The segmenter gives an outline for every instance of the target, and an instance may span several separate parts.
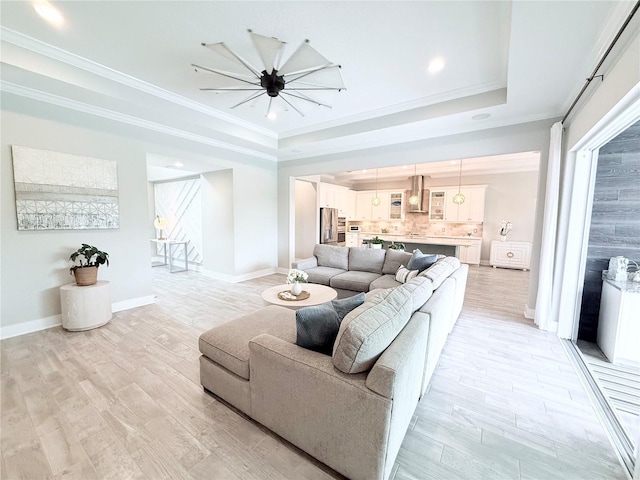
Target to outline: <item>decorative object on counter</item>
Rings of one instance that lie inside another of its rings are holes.
[[[372,200],[372,205],[377,207],[378,206],[381,204],[381,201],[379,197],[378,196],[377,187],[378,189],[378,169],[376,169],[376,177],[375,184],[376,186],[375,195]]]
[[[394,250],[399,250],[403,251],[406,249],[406,245],[404,243],[400,242],[396,242],[392,241],[388,248]]]
[[[168,223],[167,219],[163,218],[162,218],[158,215],[156,215],[156,219],[154,221],[154,227],[159,230],[159,235],[157,239],[159,240],[163,240],[167,239],[163,237],[163,230],[167,228],[168,224]]]
[[[302,287],[299,283],[306,283],[308,279],[308,274],[301,270],[295,269],[291,269],[288,274],[287,279],[287,284],[291,284],[291,294],[298,296],[302,291]]]
[[[294,294],[289,290],[285,290],[278,293],[277,295],[279,299],[287,301],[296,301],[305,300],[310,297],[310,292],[306,291],[302,291],[298,294]],[[299,285],[298,283],[294,285]]]
[[[77,286],[87,286],[97,284],[97,279],[98,267],[103,264],[109,265],[108,253],[99,250],[95,247],[83,243],[81,247],[70,255],[69,260],[79,263],[70,268],[70,274],[74,274]]]
[[[640,279],[638,274],[639,267],[637,263],[622,256],[618,256],[614,257],[611,257],[609,261],[609,268],[606,272],[606,278],[615,281],[631,281],[640,282]]]
[[[370,242],[371,248],[376,249],[381,249],[384,242],[385,241],[381,239],[377,236],[376,236],[370,240]]]
[[[452,199],[455,204],[459,205],[463,204],[465,200],[465,196],[461,193],[461,183],[462,163],[462,159],[460,159],[459,176],[459,178],[458,193],[454,195]]]
[[[499,232],[501,239],[501,241],[506,241],[507,234],[511,231],[512,227],[512,223],[509,221],[502,220],[500,225],[501,227]]]

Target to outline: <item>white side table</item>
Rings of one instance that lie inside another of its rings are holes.
[[[188,240],[182,241],[172,240],[162,239],[164,240],[154,239],[150,239],[151,242],[161,245],[163,245],[164,263],[159,265],[168,265],[171,273],[183,271],[188,271]],[[184,269],[178,269],[174,268],[174,252],[173,245],[183,246],[184,260]],[[169,247],[167,250],[167,245]]]
[[[76,284],[70,284],[60,287],[62,326],[66,329],[72,331],[79,331],[91,329],[104,325],[109,322],[112,317],[112,308],[110,292],[110,281],[98,281],[96,284],[88,286],[79,286]]]

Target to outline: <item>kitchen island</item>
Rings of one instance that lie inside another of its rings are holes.
[[[457,257],[464,263],[479,265],[480,259],[480,249],[482,238],[473,236],[419,235],[413,235],[369,232],[360,232],[358,235],[358,244],[361,245],[367,242],[376,236],[384,241],[383,248],[388,248],[392,242],[405,244],[406,250],[410,252],[416,249],[420,249],[424,253],[434,253]]]

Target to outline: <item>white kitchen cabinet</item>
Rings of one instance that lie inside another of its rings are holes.
[[[347,217],[349,213],[353,214],[355,207],[350,207],[350,201],[354,198],[351,194],[355,193],[345,187],[324,183],[318,183],[318,203],[320,207],[337,208],[339,217]]]
[[[360,246],[359,240],[358,237],[358,233],[354,232],[347,232],[345,235],[345,245],[348,247],[356,247]]]
[[[446,192],[443,190],[431,190],[430,193],[429,216],[429,221],[445,221],[445,206]]]
[[[491,242],[490,259],[490,266],[497,267],[513,268],[527,270],[530,268],[531,251],[531,242],[506,241],[504,242],[495,240]]]
[[[484,221],[485,198],[486,192],[486,185],[481,185],[477,186],[463,186],[459,188],[450,188],[445,190],[445,221],[450,222],[466,223],[467,222],[479,223]],[[453,198],[459,191],[465,196],[465,201],[460,205],[454,204]]]
[[[375,193],[368,191],[362,191],[360,192],[356,192],[356,212],[355,219],[359,221],[364,220],[371,220],[371,201]]]
[[[352,190],[346,189],[346,198],[345,217],[349,220],[356,220],[356,192]]]
[[[464,263],[472,265],[480,265],[481,244],[481,240],[471,240],[471,245],[462,245],[457,248],[457,257],[461,263]]]
[[[382,221],[389,220],[390,208],[390,192],[377,191],[377,195],[380,200],[380,204],[377,206],[371,205],[371,219],[375,221]],[[372,197],[375,197],[376,193],[374,190]]]
[[[389,192],[389,220],[404,220],[405,216],[404,205],[404,192]]]

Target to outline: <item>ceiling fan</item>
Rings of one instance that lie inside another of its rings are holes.
[[[253,105],[266,94],[269,100],[265,116],[275,118],[277,108],[287,110],[289,106],[303,117],[302,105],[309,104],[330,108],[332,107],[315,99],[305,92],[312,91],[343,91],[345,87],[340,72],[341,66],[329,61],[309,45],[309,40],[305,40],[291,56],[282,65],[280,64],[286,43],[275,38],[259,35],[247,30],[262,61],[263,70],[259,70],[231,50],[222,42],[201,45],[215,52],[215,60],[221,63],[222,68],[208,67],[192,64],[197,73],[200,70],[215,74],[219,85],[199,89],[203,91],[252,91],[248,97],[231,107],[232,109],[247,104]],[[284,104],[277,107],[275,101],[280,98]]]

